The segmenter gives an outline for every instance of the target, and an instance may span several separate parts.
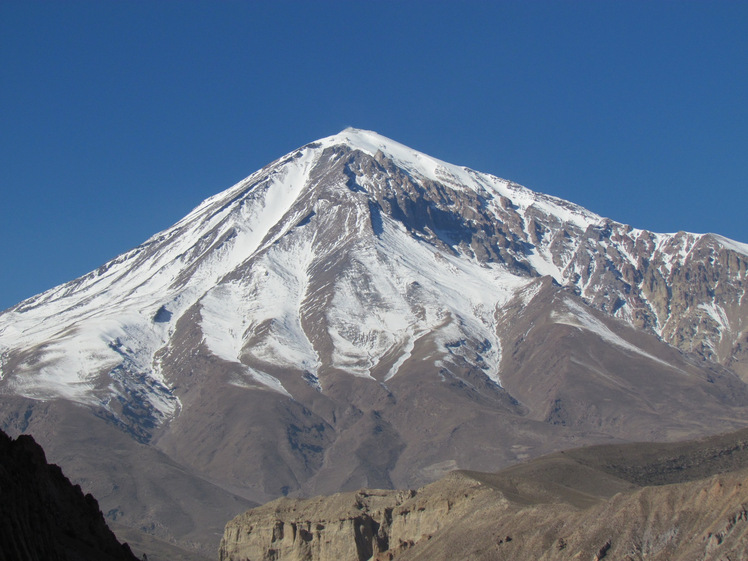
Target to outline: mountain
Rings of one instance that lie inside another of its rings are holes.
[[[96,500],[90,495],[84,495],[79,486],[74,486],[63,474],[58,466],[48,464],[43,450],[30,436],[24,435],[14,440],[0,430],[0,541],[0,561],[137,561],[128,546],[120,544],[107,526]]]
[[[549,455],[493,473],[457,471],[421,489],[408,491],[364,490],[302,500],[282,498],[240,515],[228,523],[220,549],[220,561],[351,560],[430,561],[511,559],[517,561],[590,559],[714,561],[745,558],[748,551],[748,488],[748,430],[735,433],[677,444],[637,444],[595,446]]]
[[[97,495],[109,519],[204,552],[215,551],[226,520],[256,504],[284,495],[325,493],[369,487],[418,487],[456,468],[489,471],[542,454],[583,444],[635,440],[674,440],[737,429],[748,425],[748,301],[744,301],[748,246],[713,234],[657,234],[617,223],[568,202],[534,192],[506,180],[434,159],[372,132],[350,129],[299,148],[204,202],[176,224],[87,275],[25,301],[0,314],[0,426],[12,434],[30,431],[65,470]]]

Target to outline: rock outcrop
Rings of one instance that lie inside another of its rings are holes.
[[[454,559],[485,561],[500,559],[524,560],[676,560],[711,561],[748,558],[748,431],[689,443],[661,445],[600,446],[551,455],[492,474],[458,471],[420,490],[403,492],[365,490],[303,500],[280,499],[241,515],[227,525],[220,551],[220,561],[446,561]]]
[[[393,491],[362,489],[358,491],[304,500],[279,499],[237,517],[227,525],[220,551],[220,561],[288,559],[302,561],[335,559],[349,560],[387,559],[424,539],[429,539],[454,517],[464,515],[465,502],[457,499],[458,491],[476,490],[462,476],[453,476],[437,485],[429,486],[419,491]]]
[[[43,450],[29,435],[22,435],[15,441],[0,431],[0,561],[136,561],[127,544],[120,544],[105,522],[95,498],[89,494],[84,495],[80,487],[71,483],[57,466],[48,464]]]

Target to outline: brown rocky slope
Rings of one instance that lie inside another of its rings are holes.
[[[732,560],[748,558],[748,430],[686,443],[609,445],[584,448],[553,454],[491,474],[459,471],[417,491],[383,491],[365,490],[303,500],[279,499],[237,517],[227,525],[220,551],[221,561],[272,560],[276,561],[377,560],[515,560],[607,559],[624,560]]]

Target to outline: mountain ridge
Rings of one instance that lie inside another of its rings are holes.
[[[217,527],[244,505],[288,494],[306,494],[374,486],[420,486],[455,468],[488,470],[580,443],[679,439],[740,428],[748,423],[748,302],[744,300],[748,263],[743,244],[708,234],[658,234],[625,226],[560,199],[543,195],[490,175],[442,162],[368,131],[349,130],[303,146],[203,202],[179,222],[89,274],[30,299],[0,314],[0,400],[5,404],[0,426],[12,433],[30,430],[70,473],[94,480],[94,492],[119,521],[137,525],[144,518],[161,538],[209,544]],[[102,441],[142,471],[125,486],[89,448]],[[215,519],[198,523],[174,495],[215,491]],[[174,483],[157,512],[124,495],[124,489],[154,489],[167,472]],[[72,427],[90,432],[88,439],[69,433]],[[174,512],[168,525],[159,518],[170,510]]]
[[[390,159],[404,165],[405,172],[417,174],[430,181],[446,181],[449,186],[457,185],[454,179],[469,183],[472,178],[481,177],[480,188],[485,188],[486,178],[490,178],[494,192],[490,195],[499,197],[500,206],[513,206],[524,212],[524,224],[517,224],[518,212],[487,217],[494,220],[503,218],[509,232],[500,232],[502,238],[511,240],[508,252],[494,244],[471,241],[470,249],[479,261],[504,261],[530,276],[550,274],[560,284],[575,287],[593,306],[623,318],[637,326],[652,330],[666,341],[682,348],[685,344],[682,329],[667,315],[671,298],[662,303],[663,281],[673,275],[673,258],[679,267],[678,259],[686,261],[694,250],[716,254],[746,249],[741,244],[708,234],[700,235],[678,233],[673,235],[655,234],[631,228],[600,217],[564,201],[535,193],[506,181],[441,162],[370,132],[347,129],[338,134],[308,145],[269,165],[222,193],[208,199],[172,227],[153,237],[137,248],[114,259],[90,274],[25,301],[5,312],[13,321],[0,326],[0,336],[6,340],[13,336],[13,331],[38,330],[37,338],[54,339],[54,330],[43,331],[23,321],[23,316],[44,303],[64,302],[66,297],[102,283],[122,269],[121,265],[134,260],[137,266],[141,254],[147,253],[151,246],[162,245],[178,234],[194,245],[190,248],[183,243],[163,254],[156,254],[148,270],[155,278],[132,282],[120,288],[121,280],[132,268],[123,270],[114,281],[117,290],[129,290],[133,296],[151,284],[148,294],[155,294],[171,285],[173,296],[152,312],[154,321],[149,325],[137,320],[130,328],[138,332],[130,339],[151,339],[147,350],[128,353],[120,343],[127,335],[116,337],[117,325],[104,325],[94,330],[93,337],[108,337],[108,362],[115,362],[121,357],[139,362],[139,369],[150,369],[155,375],[151,380],[155,393],[153,406],[155,418],[172,416],[178,405],[165,388],[165,381],[158,374],[158,363],[155,359],[155,348],[162,346],[168,336],[164,329],[156,330],[157,324],[170,325],[171,316],[183,313],[186,306],[179,306],[179,302],[198,300],[240,263],[244,255],[250,257],[278,239],[296,221],[295,227],[314,215],[314,211],[301,213],[304,217],[292,215],[286,222],[286,230],[274,236],[270,230],[283,219],[305,187],[304,169],[311,164],[301,156],[303,151],[328,150],[343,144],[353,151],[365,149],[374,160],[386,150]],[[247,217],[258,219],[260,226],[243,234],[234,226],[208,234],[200,234],[204,229],[196,229],[195,222],[204,223],[206,214],[215,222],[247,194],[247,186],[253,184],[263,173],[288,164],[294,159],[300,160],[292,171],[282,172],[290,175],[282,184],[292,186],[277,193],[268,191],[262,212]],[[686,349],[716,356],[718,361],[724,361],[730,349],[714,347],[724,347],[722,330],[730,330],[730,319],[719,306],[703,305],[697,317],[689,321],[685,329],[692,328],[694,321],[712,322],[720,341],[706,341],[697,349]],[[174,291],[185,278],[195,281],[191,271],[199,266],[203,246],[230,244],[235,237],[232,247],[242,250],[237,255],[221,258],[200,270],[210,269],[203,282],[185,292]],[[611,283],[611,279],[601,278],[608,263],[592,264],[590,256],[600,253],[614,251],[624,286],[617,286],[614,295],[592,294],[600,284]],[[377,200],[371,211],[373,225],[383,204],[394,216],[406,214],[409,201],[375,194]],[[597,244],[584,253],[582,243],[564,252],[559,238],[570,234],[565,229],[571,226],[584,229],[587,245]],[[428,224],[419,224],[417,220],[438,220],[440,216],[415,217],[415,235],[421,235],[431,242],[443,242]],[[183,258],[188,251],[198,256],[196,263],[186,259],[184,268],[171,271],[167,265]],[[85,396],[74,390],[77,380],[71,379],[64,389],[66,396],[85,400]],[[637,284],[644,286],[627,301],[619,296]],[[644,264],[631,253],[636,246],[645,246]],[[737,265],[744,278],[747,252],[737,257]],[[541,224],[537,219],[545,211],[556,232],[549,231],[549,224]],[[370,182],[360,189],[378,192],[375,182]],[[89,298],[94,300],[89,306],[102,300],[95,291]],[[89,344],[91,354],[102,353],[94,344]],[[482,233],[491,230],[491,225],[484,219]],[[542,243],[549,233],[555,235],[551,243]],[[291,203],[281,201],[281,195],[290,195]],[[57,315],[71,311],[68,307],[55,311]],[[227,354],[237,356],[237,348],[231,348]],[[746,330],[742,320],[735,331]],[[517,254],[523,252],[524,261],[517,260]],[[7,351],[0,349],[5,364]],[[475,207],[480,207],[482,200],[473,201]],[[610,250],[610,240],[618,243]],[[112,290],[104,284],[103,293]],[[358,175],[351,179],[355,186]],[[513,199],[505,199],[506,194],[511,194]],[[717,249],[709,243],[721,244]],[[278,387],[277,383],[271,381],[269,385]],[[33,317],[32,322],[44,323]],[[435,196],[445,196],[437,190]],[[433,196],[428,208],[433,208]],[[146,356],[131,356],[140,352]],[[189,240],[199,239],[197,245]],[[80,308],[81,303],[70,303]],[[123,318],[126,326],[129,318]]]

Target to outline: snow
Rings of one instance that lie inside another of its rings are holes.
[[[638,264],[638,255],[630,251],[625,243],[620,243],[616,245],[616,249],[626,258],[629,263],[636,267]],[[633,246],[635,247],[635,242],[639,240],[641,236],[645,235],[645,231],[637,229],[633,229],[625,235],[631,240]]]
[[[612,331],[600,320],[596,318],[580,304],[569,299],[565,299],[564,303],[570,313],[555,315],[553,318],[556,323],[569,325],[592,332],[596,334],[605,341],[618,347],[635,353],[660,363],[666,366],[670,366],[668,363],[657,357],[630,343]]]
[[[530,253],[526,255],[526,259],[535,270],[542,276],[550,276],[560,283],[562,283],[564,279],[563,273],[553,262],[552,256],[542,248],[535,246]]]
[[[520,208],[523,215],[530,208],[549,216],[555,216],[563,222],[567,222],[585,230],[590,224],[599,224],[603,222],[603,218],[581,207],[558,198],[538,193],[509,181],[445,162],[422,153],[372,131],[349,128],[342,132],[319,141],[323,148],[343,144],[362,151],[373,157],[380,151],[409,173],[446,184],[458,191],[468,188],[478,191],[505,196]]]
[[[726,248],[736,252],[740,253],[745,256],[748,256],[748,244],[735,241],[725,237],[715,234],[711,234],[718,242]]]
[[[388,372],[385,378],[385,382],[389,380],[395,376],[406,361],[410,359],[415,346],[416,341],[426,333],[422,332],[416,333],[405,341],[400,351],[400,355]]]
[[[254,380],[271,389],[287,396],[288,397],[292,397],[290,393],[289,393],[278,379],[266,373],[254,369],[250,367],[246,367],[247,372]]]
[[[434,158],[381,135],[376,132],[352,128],[348,128],[338,134],[323,139],[318,142],[325,148],[341,144],[347,145],[364,152],[373,157],[380,151],[407,172],[425,177],[435,181],[448,181],[455,189],[461,189],[463,185],[470,184],[469,173],[466,169]]]
[[[502,347],[498,337],[497,312],[516,296],[527,306],[542,286],[538,279],[509,272],[503,265],[481,263],[469,256],[452,254],[415,238],[402,224],[383,215],[381,234],[372,237],[367,192],[353,193],[344,184],[328,186],[335,196],[302,203],[311,188],[308,175],[325,148],[343,144],[375,157],[380,151],[417,180],[432,179],[459,191],[477,191],[501,221],[498,197],[508,197],[527,226],[530,217],[545,217],[548,225],[565,225],[578,232],[606,223],[604,218],[565,201],[535,192],[505,180],[438,160],[370,131],[350,129],[303,147],[201,203],[179,222],[84,277],[51,289],[0,315],[0,379],[20,394],[40,400],[57,396],[88,405],[104,403],[118,392],[111,370],[121,364],[149,378],[142,389],[151,406],[165,419],[178,413],[180,404],[168,388],[157,353],[168,346],[178,320],[198,303],[203,341],[212,355],[241,366],[235,385],[258,385],[291,396],[279,379],[266,372],[270,365],[308,376],[322,389],[326,366],[364,377],[381,376],[385,382],[399,375],[421,338],[433,335],[442,364],[455,364],[457,357],[482,370],[498,385]],[[332,298],[316,316],[325,318],[320,326],[305,321],[319,304],[310,290],[310,271],[331,256],[345,253],[347,260],[333,280]],[[557,320],[595,332],[606,341],[633,352],[659,360],[621,338],[578,304],[568,303],[569,311]],[[685,261],[700,235],[679,233],[670,235],[652,234],[667,271]],[[542,244],[521,255],[537,273],[565,283],[574,271],[557,266],[547,244]],[[11,349],[34,349],[34,358],[15,364],[12,375],[5,370]],[[714,236],[725,247],[748,256],[748,245]],[[314,231],[324,223],[338,234],[322,243]],[[724,311],[703,304],[704,311],[724,326]],[[357,178],[364,191],[384,178]],[[315,222],[311,227],[295,227],[314,210]],[[168,321],[153,321],[162,306],[170,315]],[[391,366],[385,374],[374,371],[385,357]],[[618,244],[623,257],[635,264],[636,256]],[[582,273],[587,291],[594,289],[592,275]],[[635,241],[645,232],[631,229],[627,234]],[[571,241],[568,256],[579,250],[578,242]],[[328,341],[333,348],[322,352]]]
[[[207,345],[213,353],[228,361],[241,362],[244,357],[252,357],[267,363],[303,369],[316,376],[319,362],[317,354],[301,325],[301,304],[305,296],[308,283],[307,267],[312,257],[310,242],[294,240],[299,243],[287,243],[275,246],[260,258],[248,277],[224,283],[209,291],[201,301],[201,325]],[[244,348],[248,337],[261,326],[267,326],[263,340],[255,340],[250,348]]]
[[[517,294],[523,303],[523,307],[527,307],[530,303],[540,291],[542,288],[542,282],[532,282],[517,291]]]
[[[242,283],[237,281],[221,284],[207,292],[201,301],[201,325],[209,350],[226,361],[241,362],[247,332],[261,323],[272,320],[271,335],[262,344],[253,346],[250,354],[267,362],[298,366],[316,375],[318,358],[299,323],[299,307],[308,281],[304,262],[309,260],[309,247],[298,246],[279,248],[271,245],[295,225],[295,220],[286,218],[292,205],[308,182],[306,176],[313,160],[308,155],[292,165],[287,165],[268,186],[256,204],[242,208],[242,219],[233,227],[240,228],[243,224],[247,228],[232,245],[225,263],[234,268],[262,249],[273,247],[263,258],[248,282]],[[252,370],[253,378],[277,391],[288,393],[279,381],[270,375]],[[279,225],[284,226],[268,240],[269,233]]]
[[[385,377],[386,381],[397,375],[399,367],[409,358],[416,340],[426,333],[440,332],[437,338],[441,353],[448,355],[468,352],[462,345],[447,346],[452,343],[467,340],[489,343],[481,356],[486,373],[495,383],[500,383],[498,370],[501,354],[495,317],[496,311],[532,280],[512,275],[499,266],[485,266],[474,260],[445,253],[412,237],[400,223],[383,216],[383,231],[375,248],[360,253],[361,266],[340,277],[335,287],[335,295],[327,314],[330,335],[333,339],[335,351],[333,358],[335,366],[360,376],[371,376],[371,369],[386,355],[395,351],[399,356]],[[408,296],[410,286],[412,295]]]
[[[229,282],[218,286],[207,293],[201,300],[201,328],[205,343],[213,354],[218,357],[230,362],[238,362],[244,342],[244,335],[247,328],[248,317],[243,314],[244,310],[245,292],[237,282]]]
[[[670,275],[673,269],[678,267],[685,263],[695,245],[704,236],[686,232],[679,232],[668,234],[653,234],[656,242],[655,252],[662,258],[664,266],[664,271],[661,271],[666,277]]]
[[[39,295],[0,317],[0,335],[4,348],[32,348],[44,342],[40,350],[42,367],[22,362],[16,369],[15,383],[20,394],[41,399],[56,395],[79,402],[90,403],[97,400],[93,395],[93,373],[106,372],[121,362],[123,357],[109,347],[116,340],[134,351],[126,356],[136,371],[145,372],[157,383],[166,386],[154,353],[166,344],[177,319],[249,255],[277,239],[284,231],[278,231],[273,239],[266,240],[271,229],[280,221],[306,185],[306,174],[315,160],[315,151],[305,150],[300,157],[278,170],[261,170],[228,190],[208,199],[175,225],[88,275]],[[207,336],[219,356],[229,359],[240,346],[241,334],[232,326],[219,337]],[[146,394],[156,410],[172,416],[178,403],[171,398],[165,406],[163,397],[145,387]],[[206,298],[208,311],[203,321],[219,330],[210,315],[220,315],[221,304],[215,294]],[[163,323],[153,322],[153,316],[162,305],[172,314],[172,321]],[[242,205],[240,196],[243,192],[251,203]],[[223,293],[233,298],[230,286]]]
[[[725,332],[729,330],[729,321],[723,308],[713,302],[708,303],[702,303],[697,307],[704,310],[714,321],[718,325],[718,329],[720,334],[720,339],[722,339]]]
[[[470,175],[476,184],[482,186],[485,190],[508,198],[519,210],[520,214],[525,215],[531,210],[549,216],[555,217],[561,222],[571,224],[583,230],[592,225],[598,225],[604,222],[604,218],[577,205],[558,198],[533,191],[525,187],[504,179],[471,170]]]
[[[458,191],[466,187],[517,196],[526,206],[544,204],[547,210],[556,208],[550,198],[545,203],[528,190],[436,159],[369,131],[349,129],[319,142],[320,147],[306,147],[253,174],[227,190],[206,200],[173,226],[83,278],[39,295],[24,312],[10,311],[0,325],[4,345],[31,347],[44,340],[43,367],[19,364],[18,391],[30,396],[60,395],[83,403],[93,401],[94,374],[111,370],[125,358],[133,368],[166,387],[155,352],[167,344],[176,322],[196,301],[200,302],[200,324],[207,349],[223,360],[245,364],[248,377],[272,390],[288,393],[280,382],[256,366],[264,363],[296,368],[317,376],[321,359],[300,321],[309,283],[307,269],[314,259],[311,242],[288,234],[300,216],[291,216],[291,208],[307,187],[309,170],[323,149],[342,142],[375,156],[380,150],[411,174],[447,183]],[[490,343],[482,353],[482,365],[497,383],[500,348],[494,317],[497,308],[512,296],[516,287],[528,283],[497,268],[487,268],[476,262],[444,254],[412,238],[400,225],[387,221],[376,246],[361,249],[361,270],[352,269],[338,279],[327,316],[329,335],[333,343],[332,364],[354,375],[367,376],[382,357],[393,352],[396,358],[385,379],[392,379],[410,356],[418,338],[446,322],[440,343],[443,354],[468,352],[451,342],[472,338]],[[367,203],[363,198],[350,218],[341,223],[341,238],[361,234],[369,220]],[[148,390],[152,405],[166,416],[173,414],[179,402]],[[239,279],[223,279],[253,256],[257,256],[251,273]],[[162,306],[172,314],[169,322],[153,323],[153,316]],[[421,286],[416,302],[404,296],[414,282]],[[60,326],[75,326],[74,331],[60,331]]]

